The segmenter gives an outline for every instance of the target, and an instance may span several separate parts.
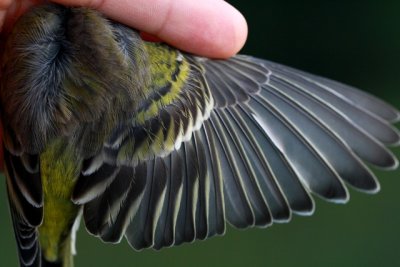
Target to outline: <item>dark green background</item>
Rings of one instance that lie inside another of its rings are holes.
[[[266,230],[255,229],[244,231],[229,229],[225,237],[165,250],[160,252],[146,251],[139,253],[130,250],[126,243],[118,246],[104,245],[81,229],[78,239],[78,255],[76,259],[77,266],[169,266],[272,266],[276,267],[289,266],[321,266],[325,267],[348,266],[400,266],[400,215],[398,205],[400,198],[400,171],[385,173],[378,171],[382,188],[378,195],[365,195],[351,190],[351,202],[347,205],[334,205],[317,201],[317,211],[313,217],[294,217],[290,224],[274,226]],[[400,1],[318,1],[305,3],[301,1],[229,1],[243,12],[249,23],[249,40],[242,52],[286,64],[314,73],[332,78],[364,89],[385,99],[400,109]],[[0,235],[0,266],[17,266],[12,230],[10,225],[4,188],[1,188],[0,216],[1,220]],[[398,148],[395,152],[400,155]]]

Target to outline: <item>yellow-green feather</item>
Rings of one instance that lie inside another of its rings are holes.
[[[146,86],[143,91],[146,104],[141,107],[135,115],[134,120],[134,124],[144,126],[147,121],[156,117],[165,106],[172,104],[177,101],[182,97],[182,92],[189,81],[191,76],[191,69],[190,64],[186,58],[177,50],[161,43],[143,42],[143,49],[147,63],[146,68],[148,76]],[[168,125],[162,125],[156,132],[148,133],[147,139],[141,141],[140,145],[135,143],[134,139],[127,141],[120,147],[118,155],[118,161],[123,162],[127,157],[133,161],[137,161],[149,159],[155,155],[159,155],[166,151],[168,152],[174,150],[176,131],[183,132],[182,124],[175,125],[172,118]],[[168,87],[169,90],[161,91]]]
[[[71,243],[71,238],[70,234],[72,226],[79,212],[79,206],[72,203],[71,198],[72,192],[80,171],[81,164],[77,159],[74,149],[68,144],[67,140],[59,139],[50,144],[44,152],[40,156],[40,165],[44,198],[44,215],[43,222],[39,229],[40,244],[44,258],[48,261],[63,261],[63,267],[72,266]]]
[[[139,112],[136,116],[136,121],[140,124],[144,123],[147,120],[157,115],[162,107],[170,104],[174,101],[179,98],[179,95],[184,86],[188,81],[190,73],[190,63],[182,56],[178,50],[159,43],[145,42],[144,46],[148,56],[149,69],[151,82],[149,93],[155,92],[169,83],[171,84],[171,88],[169,92],[161,97],[159,100],[154,100],[148,108]],[[171,78],[176,75],[175,79]]]

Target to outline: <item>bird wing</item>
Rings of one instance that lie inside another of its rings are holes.
[[[5,173],[9,199],[10,208],[15,236],[18,247],[18,252],[21,266],[40,266],[41,258],[41,252],[39,247],[37,227],[41,224],[43,216],[43,193],[37,156],[25,154],[18,156],[12,155],[6,148],[4,151]]]
[[[72,200],[84,206],[83,216],[88,231],[106,242],[118,242],[125,236],[131,246],[136,249],[165,247],[223,234],[225,230],[225,222],[240,228],[255,226],[265,227],[275,222],[288,222],[293,214],[308,215],[314,211],[313,195],[339,204],[349,200],[347,185],[364,192],[373,193],[379,191],[379,182],[366,164],[386,169],[396,168],[399,162],[386,146],[399,144],[400,134],[392,124],[400,120],[400,113],[388,104],[366,93],[345,85],[261,59],[240,55],[227,60],[214,60],[195,57],[174,51],[173,61],[156,59],[160,74],[173,66],[168,79],[162,79],[141,104],[133,119],[118,126],[105,143],[101,152],[86,160]]]
[[[87,230],[107,242],[119,242],[124,236],[135,249],[165,247],[223,234],[227,222],[239,228],[254,226],[264,227],[276,222],[288,222],[292,213],[306,215],[314,211],[312,194],[330,201],[342,203],[348,200],[347,184],[364,192],[375,192],[380,188],[377,180],[366,164],[387,169],[397,168],[397,160],[386,146],[399,144],[399,132],[392,124],[400,119],[399,112],[385,103],[359,90],[322,78],[267,61],[239,55],[228,60],[212,60],[188,55],[162,44],[143,43],[137,32],[123,25],[107,20],[96,12],[85,8],[66,8],[56,5],[45,5],[29,12],[21,18],[6,42],[2,60],[2,87],[0,91],[6,173],[11,212],[22,266],[39,266],[41,261],[37,229],[43,218],[43,192],[38,156],[56,137],[66,137],[77,151],[77,163],[84,159],[81,173],[72,196],[73,202],[83,205],[83,215]]]

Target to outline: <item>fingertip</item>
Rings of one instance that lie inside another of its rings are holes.
[[[230,57],[238,53],[243,47],[247,39],[248,33],[248,27],[246,19],[244,17],[238,10],[227,3],[231,7],[230,16],[230,21],[232,25],[232,29],[230,34],[230,38],[228,34],[224,42],[225,44],[222,45],[221,50],[222,51],[221,56],[224,58]]]
[[[208,29],[203,32],[204,43],[198,50],[194,52],[207,57],[225,59],[223,58],[228,58],[238,53],[244,45],[246,41],[248,32],[248,28],[246,20],[242,14],[238,10],[228,3],[224,1],[217,1],[213,0],[209,2],[213,3],[213,12],[210,12],[209,17],[205,17],[205,23],[209,23],[208,27],[213,27],[213,30]],[[212,15],[215,19],[215,22],[210,18]]]
[[[200,2],[192,0],[186,0],[184,4],[175,7],[173,11],[169,13],[170,16],[161,31],[156,32],[159,37],[172,45],[188,52],[207,57],[216,58],[227,58],[236,54],[243,46],[246,40],[248,31],[247,26],[247,22],[241,13],[227,2],[220,0],[204,0]]]

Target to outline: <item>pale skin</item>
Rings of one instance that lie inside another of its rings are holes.
[[[107,0],[54,0],[55,3],[72,6],[84,6],[96,9],[113,19],[149,34],[168,43],[173,46],[185,51],[202,56],[217,58],[227,58],[237,53],[243,46],[247,37],[247,24],[242,14],[229,4],[222,0]],[[0,0],[0,28],[2,34],[7,34],[15,21],[21,15],[31,6],[45,2],[44,0]],[[3,169],[1,133],[0,131],[0,170]]]

